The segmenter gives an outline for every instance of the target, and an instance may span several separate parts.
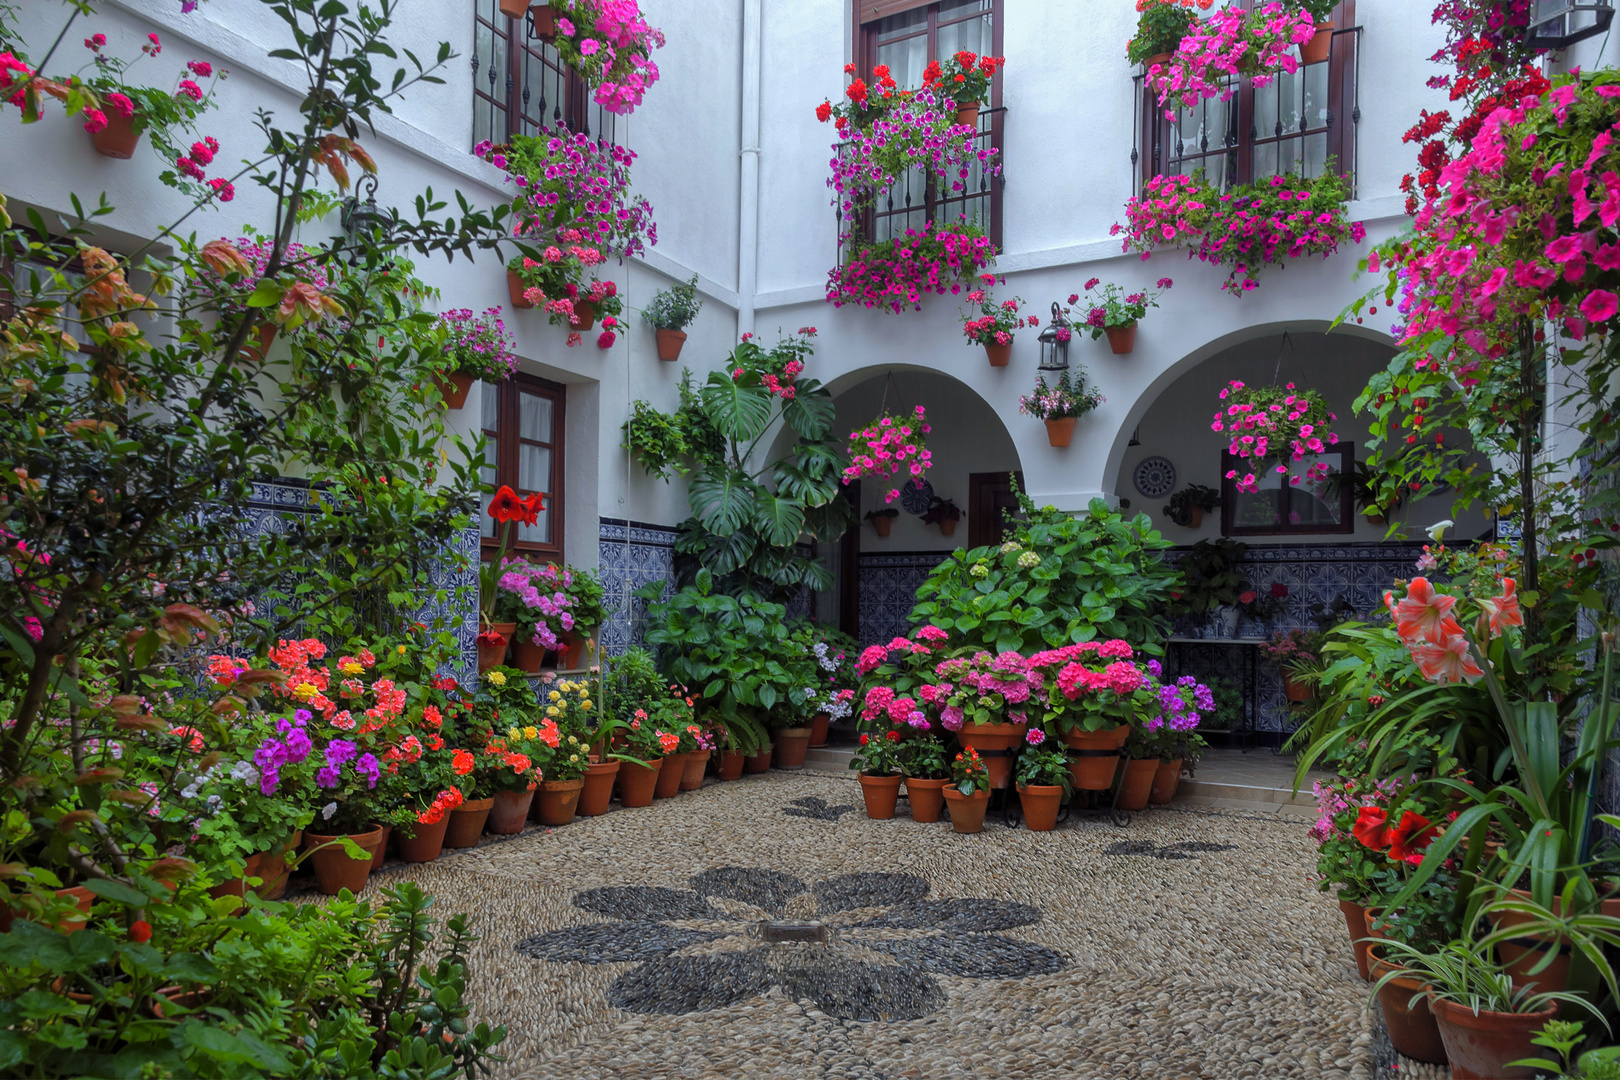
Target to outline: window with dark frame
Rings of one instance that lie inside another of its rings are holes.
[[[9,256],[0,257],[0,323],[15,317],[17,297],[11,292],[13,288],[29,293],[43,287],[41,299],[54,300],[61,305],[59,326],[78,342],[78,352],[93,356],[97,349],[78,317],[78,307],[68,299],[68,294],[82,284],[85,274],[82,259],[75,254],[57,265],[34,258],[15,259]],[[66,280],[67,290],[60,292],[52,288],[54,275],[59,271]]]
[[[981,55],[1002,55],[1004,0],[856,0],[855,63],[861,78],[871,84],[873,68],[885,64],[901,88],[920,87],[927,64],[965,50]],[[861,235],[878,242],[923,226],[929,221],[975,221],[999,248],[1002,241],[1002,177],[985,175],[975,162],[964,192],[936,191],[919,170],[894,185],[860,224]],[[1005,111],[1002,104],[1002,72],[992,79],[990,104],[980,112],[977,145],[1002,148]]]
[[[545,505],[534,526],[516,523],[511,550],[547,561],[563,561],[565,387],[521,373],[483,390],[481,429],[486,439],[485,460],[480,474],[484,482],[494,488],[509,486],[522,497],[540,491]],[[481,499],[482,545],[485,559],[496,557],[499,538],[498,527],[486,513],[492,496],[486,493]]]
[[[1336,476],[1350,476],[1355,466],[1354,444],[1342,442],[1325,454],[1307,456],[1304,460],[1284,462],[1288,471],[1279,474],[1274,461],[1263,466],[1222,451],[1222,536],[1252,536],[1348,534],[1355,530],[1354,495],[1352,484],[1338,482]],[[1227,473],[1235,471],[1240,477],[1253,472],[1260,490],[1250,493],[1237,491],[1235,478],[1225,478]],[[1305,474],[1317,461],[1328,464],[1328,473],[1314,479]]]
[[[473,79],[473,146],[485,141],[500,145],[517,135],[535,135],[542,129],[564,129],[591,134],[593,122],[599,137],[613,141],[613,115],[592,103],[588,86],[560,60],[557,50],[534,35],[530,18],[512,19],[499,12],[498,0],[475,0],[475,30],[471,64]]]
[[[1195,108],[1179,110],[1174,119],[1168,118],[1151,85],[1141,76],[1138,186],[1157,175],[1189,175],[1201,170],[1210,185],[1223,189],[1290,172],[1309,178],[1320,176],[1330,163],[1348,181],[1354,198],[1356,159],[1355,127],[1360,119],[1356,84],[1358,36],[1355,20],[1355,0],[1342,0],[1331,17],[1335,28],[1328,61],[1301,66],[1295,74],[1280,73],[1267,87],[1255,87],[1248,76],[1231,79],[1233,97],[1206,99]],[[1256,0],[1232,0],[1238,8],[1251,9]]]

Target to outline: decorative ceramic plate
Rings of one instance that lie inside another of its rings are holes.
[[[1143,459],[1137,466],[1133,475],[1134,486],[1141,495],[1148,498],[1161,498],[1167,496],[1174,490],[1177,474],[1175,467],[1171,461],[1161,456],[1154,456]]]
[[[903,484],[900,489],[901,493],[900,498],[903,507],[907,512],[918,515],[925,513],[930,508],[934,495],[934,490],[926,478]]]

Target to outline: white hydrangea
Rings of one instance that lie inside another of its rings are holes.
[[[1034,552],[1027,551],[1020,555],[1017,561],[1017,565],[1021,568],[1026,569],[1030,569],[1039,565],[1041,561],[1040,557]]]
[[[1003,554],[1021,550],[1021,544],[1013,540],[1008,540],[1001,545],[1000,550]]]

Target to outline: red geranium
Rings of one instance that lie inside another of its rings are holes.
[[[1379,807],[1363,807],[1359,812],[1356,823],[1351,830],[1355,838],[1367,847],[1377,850],[1383,850],[1388,844],[1386,833],[1387,811]]]

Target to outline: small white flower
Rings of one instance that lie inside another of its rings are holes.
[[[1453,526],[1455,521],[1447,519],[1436,523],[1428,528],[1427,532],[1430,538],[1436,542],[1440,542],[1443,538],[1445,530]]]
[[[336,813],[338,807],[336,801],[326,804],[321,811],[322,820],[330,820],[332,816]]]
[[[1020,555],[1017,561],[1018,567],[1026,569],[1034,568],[1039,565],[1041,561],[1040,557],[1035,553],[1031,551],[1027,551]]]

